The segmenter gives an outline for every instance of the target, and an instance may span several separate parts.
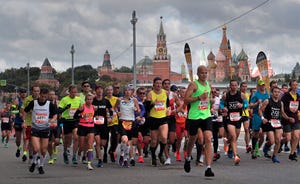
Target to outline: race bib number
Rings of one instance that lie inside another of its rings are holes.
[[[299,101],[290,101],[289,108],[291,112],[297,112],[298,110],[299,105]]]
[[[280,120],[276,119],[271,119],[270,121],[271,125],[273,128],[277,128],[281,127],[281,125]]]
[[[130,131],[132,128],[132,123],[134,122],[130,121],[122,121],[122,126],[126,131]]]
[[[163,102],[159,102],[161,103],[156,103],[154,107],[156,111],[161,111],[165,110],[165,107]]]
[[[47,113],[36,113],[36,114],[35,118],[36,116],[35,122],[40,124],[47,123],[48,115]]]
[[[223,116],[218,116],[217,121],[218,122],[223,122]]]
[[[78,108],[70,108],[69,111],[69,118],[72,118],[70,119],[74,118],[74,115],[77,109]]]
[[[105,121],[105,118],[102,116],[98,116],[94,117],[94,123],[98,125],[103,125]]]
[[[208,109],[208,101],[199,101],[198,109],[200,110],[204,110]]]
[[[230,121],[234,122],[239,121],[241,117],[239,112],[232,112],[228,115],[230,116]]]
[[[3,117],[2,119],[2,123],[9,123],[9,118],[7,117]]]

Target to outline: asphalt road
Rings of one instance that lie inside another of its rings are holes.
[[[74,165],[71,164],[67,165],[63,164],[61,146],[60,149],[59,157],[56,163],[52,165],[46,164],[45,169],[45,175],[40,175],[36,170],[33,174],[28,171],[29,166],[29,162],[22,162],[20,158],[15,158],[15,153],[16,147],[12,139],[9,144],[9,148],[4,148],[3,144],[0,145],[0,184],[70,184],[94,184],[99,183],[104,184],[108,183],[121,184],[151,184],[155,183],[160,184],[201,183],[205,183],[232,184],[236,183],[243,184],[249,184],[264,183],[268,184],[297,183],[300,181],[300,162],[293,162],[288,160],[288,153],[281,153],[278,158],[282,162],[279,164],[275,164],[269,159],[262,157],[255,160],[251,159],[249,154],[245,153],[243,142],[240,137],[239,143],[240,145],[239,154],[241,157],[241,162],[239,166],[234,166],[233,160],[226,157],[223,152],[223,148],[221,145],[221,158],[211,165],[216,177],[211,178],[204,177],[205,167],[196,166],[192,160],[192,169],[190,173],[185,173],[183,169],[183,162],[176,162],[174,156],[172,159],[172,164],[168,166],[161,165],[153,168],[150,164],[150,158],[146,158],[144,163],[137,163],[136,166],[128,168],[122,168],[115,164],[111,163],[105,164],[103,168],[97,168],[94,165],[94,170],[90,171],[86,169],[86,165],[82,164]],[[96,164],[96,159],[93,164]]]

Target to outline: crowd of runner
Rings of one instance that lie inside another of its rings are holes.
[[[241,129],[244,128],[245,151],[250,154],[250,159],[257,159],[260,155],[260,150],[262,146],[263,155],[275,163],[281,163],[277,156],[283,149],[290,152],[288,159],[295,162],[299,153],[300,123],[298,85],[297,80],[291,80],[289,85],[283,85],[280,89],[273,80],[270,84],[270,92],[267,91],[265,81],[257,80],[257,87],[248,91],[246,82],[240,83],[236,80],[231,80],[227,89],[220,95],[220,90],[211,86],[207,80],[207,67],[199,66],[197,70],[198,79],[190,83],[187,88],[172,85],[169,79],[154,78],[152,88],[139,87],[135,90],[131,84],[121,87],[125,90],[121,92],[120,82],[116,82],[111,86],[105,86],[97,85],[92,88],[90,82],[83,82],[79,93],[76,85],[72,85],[68,88],[66,96],[58,100],[56,93],[36,85],[31,87],[31,95],[27,97],[25,89],[20,89],[17,98],[11,102],[6,102],[0,113],[1,120],[2,142],[7,149],[10,137],[14,134],[17,149],[15,155],[24,162],[29,160],[30,164],[29,171],[34,172],[36,168],[40,174],[44,174],[45,163],[54,164],[58,156],[58,147],[62,144],[62,154],[64,163],[77,165],[81,162],[86,164],[88,170],[92,170],[96,167],[104,167],[110,157],[110,162],[118,164],[122,167],[127,168],[137,163],[144,163],[144,158],[151,156],[151,166],[170,165],[175,160],[171,160],[171,154],[175,154],[176,161],[184,161],[183,170],[188,173],[191,169],[191,159],[195,160],[196,165],[201,166],[206,165],[205,177],[213,177],[214,173],[211,167],[212,161],[216,161],[220,158],[219,139],[223,139],[224,151],[227,156],[233,159],[234,165],[239,165],[241,161],[238,151],[238,139]],[[196,158],[192,158],[192,150],[196,146]]]

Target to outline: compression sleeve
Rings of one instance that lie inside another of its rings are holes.
[[[224,109],[225,105],[225,101],[221,99],[220,102],[220,109]]]
[[[247,99],[244,99],[243,102],[243,108],[245,109],[249,107],[249,104]]]

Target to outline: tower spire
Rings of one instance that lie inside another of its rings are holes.
[[[163,17],[161,16],[160,18],[161,20],[159,32],[159,35],[164,35],[164,31],[162,21]]]

